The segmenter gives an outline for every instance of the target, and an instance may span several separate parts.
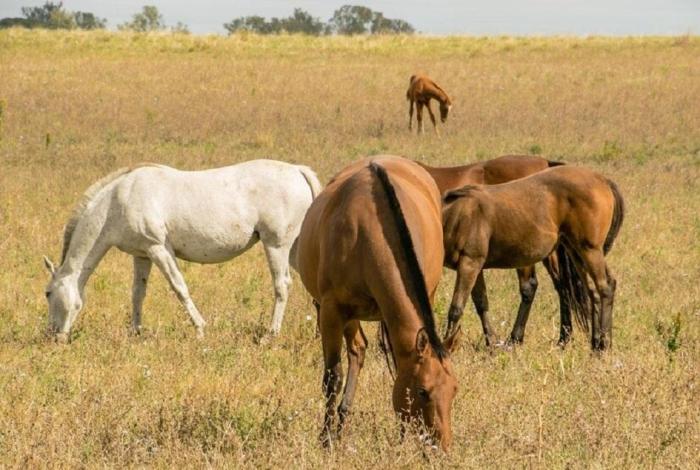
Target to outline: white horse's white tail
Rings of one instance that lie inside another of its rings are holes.
[[[302,165],[296,165],[299,170],[307,182],[311,190],[312,194],[312,198],[315,199],[322,190],[322,186],[316,174],[310,167]]]

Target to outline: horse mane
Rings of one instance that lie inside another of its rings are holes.
[[[369,166],[372,172],[376,174],[387,196],[391,212],[398,230],[399,237],[405,256],[405,261],[409,268],[408,278],[419,305],[418,311],[421,318],[430,343],[437,356],[441,359],[447,357],[447,352],[437,333],[432,309],[426,287],[426,282],[415,252],[414,244],[396,193],[385,168],[375,162],[371,162]]]
[[[158,167],[163,165],[148,163],[144,163],[128,167],[124,167],[114,171],[103,177],[91,185],[83,194],[81,198],[73,210],[69,219],[66,224],[64,229],[61,259],[60,263],[63,264],[74,232],[78,224],[85,212],[89,204],[103,188],[120,177],[138,168],[151,166]]]
[[[475,191],[481,189],[479,185],[466,185],[462,187],[454,190],[447,191],[443,197],[443,203],[450,203],[456,199],[470,195],[472,191]]]
[[[432,85],[440,92],[444,95],[444,99],[447,104],[449,105],[451,104],[451,100],[448,95],[437,83],[432,80],[431,81]]]

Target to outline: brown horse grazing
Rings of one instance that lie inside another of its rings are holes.
[[[557,250],[560,296],[565,296],[582,328],[588,329],[589,318],[592,319],[592,349],[599,350],[610,348],[612,341],[612,309],[616,283],[606,264],[604,256],[610,250],[622,224],[624,213],[623,199],[616,185],[611,181],[589,169],[566,166],[558,166],[522,179],[494,186],[467,186],[447,193],[443,200],[443,221],[446,265],[457,270],[457,280],[448,319],[448,332],[453,330],[460,319],[466,298],[471,291],[481,270],[485,268],[514,268],[533,265]]]
[[[445,122],[452,105],[450,98],[443,89],[427,76],[421,75],[414,75],[410,77],[409,87],[406,93],[406,97],[410,101],[409,110],[409,130],[412,130],[412,123],[414,103],[415,101],[417,114],[418,132],[424,132],[422,116],[423,106],[427,108],[434,127],[435,133],[439,135],[434,114],[430,106],[430,100],[434,99],[439,102],[440,116],[443,123]]]
[[[507,155],[490,160],[457,167],[432,167],[419,163],[433,178],[442,194],[467,185],[480,184],[495,185],[525,177],[564,163],[549,160],[539,157],[523,155]],[[508,342],[518,344],[523,342],[525,328],[538,285],[535,268],[534,266],[520,267],[517,271],[521,300],[516,320]],[[482,324],[487,346],[494,344],[495,335],[488,316],[489,307],[483,271],[478,274],[471,294],[474,305]],[[560,302],[561,321],[560,332],[560,344],[564,345],[568,342],[571,332],[571,319],[567,302]],[[558,280],[556,253],[545,258],[544,263],[558,291]]]
[[[441,275],[443,256],[440,194],[430,175],[414,162],[395,156],[374,156],[351,165],[338,173],[312,204],[304,220],[298,240],[297,261],[302,282],[312,296],[320,305],[319,318],[325,366],[323,381],[326,408],[321,440],[326,447],[331,444],[335,402],[342,383],[341,349],[344,336],[347,345],[348,372],[342,401],[338,408],[338,437],[347,417],[356,389],[358,376],[363,364],[367,343],[359,321],[380,321],[385,324],[395,357],[397,375],[393,391],[393,406],[404,422],[414,419],[421,420],[432,433],[425,441],[438,440],[445,451],[451,443],[451,405],[457,391],[457,383],[448,354],[455,342],[456,333],[442,344],[436,331],[431,302]]]

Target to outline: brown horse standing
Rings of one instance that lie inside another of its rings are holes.
[[[458,272],[448,322],[448,331],[453,330],[458,322],[466,300],[474,285],[480,271],[485,268],[512,268],[532,265],[557,250],[561,286],[560,295],[565,295],[581,326],[587,330],[589,318],[592,319],[592,349],[599,350],[610,348],[612,341],[612,309],[616,283],[606,264],[604,256],[610,250],[622,224],[624,213],[623,199],[616,185],[611,181],[589,169],[566,166],[559,166],[510,183],[491,186],[467,186],[447,193],[443,200],[443,221],[445,248],[445,264]]]
[[[393,392],[393,405],[404,421],[420,418],[445,450],[451,443],[451,405],[457,391],[457,384],[448,355],[457,335],[452,335],[443,346],[436,331],[430,300],[434,294],[441,275],[443,256],[440,194],[429,174],[414,162],[393,156],[376,156],[351,165],[340,172],[314,201],[306,215],[298,240],[297,262],[303,284],[320,306],[319,319],[325,366],[323,389],[327,401],[321,440],[324,445],[330,445],[336,398],[342,383],[341,349],[344,336],[347,345],[348,372],[342,401],[338,408],[338,436],[349,412],[364,359],[367,344],[359,321],[382,321],[386,326],[395,357],[397,375]]]
[[[414,75],[410,77],[409,87],[406,93],[406,97],[410,101],[409,110],[409,130],[412,130],[412,124],[414,101],[416,106],[418,129],[420,133],[424,132],[423,122],[422,118],[423,106],[427,108],[432,122],[434,126],[435,133],[439,135],[434,114],[430,106],[430,100],[435,99],[439,104],[441,122],[445,122],[452,105],[452,103],[446,92],[429,77],[422,75]]]
[[[540,157],[521,155],[507,155],[490,160],[457,167],[431,167],[420,163],[433,178],[442,194],[467,185],[482,184],[493,185],[507,182],[534,174],[554,166],[564,165],[560,162],[550,161]],[[521,301],[515,323],[508,342],[519,344],[523,342],[525,328],[538,285],[535,269],[535,265],[517,268]],[[487,345],[493,344],[495,336],[488,317],[488,300],[483,271],[478,275],[471,293],[474,305],[481,322]],[[560,304],[560,341],[562,345],[568,342],[571,332],[571,319],[567,302],[563,301]],[[552,253],[543,261],[554,282],[555,288],[559,290],[556,254]],[[450,311],[450,316],[461,315],[461,312]]]

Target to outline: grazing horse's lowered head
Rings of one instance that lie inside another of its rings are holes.
[[[452,441],[451,418],[451,409],[458,387],[451,361],[445,352],[453,350],[461,333],[459,328],[443,343],[444,349],[437,353],[431,344],[426,328],[421,328],[417,334],[415,350],[411,356],[408,367],[397,367],[397,375],[392,398],[394,409],[399,415],[403,423],[417,422],[423,424],[425,428],[420,437],[423,444],[434,447],[439,443],[444,450],[448,450]]]
[[[83,305],[82,293],[78,287],[77,275],[59,276],[52,262],[46,257],[44,257],[44,263],[50,274],[51,278],[46,288],[45,293],[47,299],[49,310],[49,324],[48,333],[53,336],[59,342],[68,342],[71,328]]]
[[[439,106],[441,122],[444,123],[446,122],[450,109],[451,111],[452,104],[450,98],[446,96],[446,97],[445,101],[440,102]]]

